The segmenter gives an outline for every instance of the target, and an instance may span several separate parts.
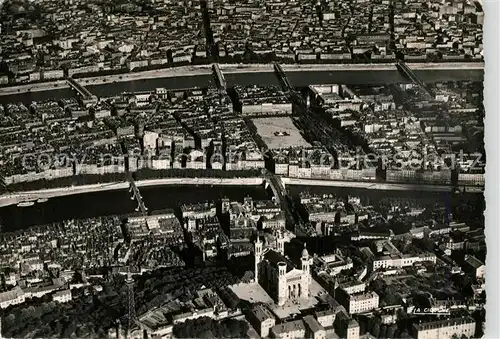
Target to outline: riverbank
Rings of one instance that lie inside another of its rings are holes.
[[[195,66],[185,66],[147,71],[126,73],[101,76],[78,78],[74,80],[80,82],[83,86],[90,85],[90,86],[99,85],[110,83],[124,82],[153,79],[158,78],[186,77],[208,75],[212,75],[212,70],[211,65],[199,65]]]
[[[190,76],[211,75],[211,65],[200,65],[198,66],[185,66],[155,70],[108,75],[77,78],[74,80],[85,86],[100,85],[121,82],[127,82],[141,80],[145,80],[157,78],[167,78],[183,76]],[[70,88],[66,80],[59,80],[55,81],[52,81],[28,84],[10,86],[0,88],[0,96],[19,94],[25,92],[38,92],[59,89]]]
[[[443,192],[452,192],[453,187],[449,185],[436,185],[414,184],[378,183],[364,182],[341,181],[314,179],[305,179],[282,177],[281,179],[284,185],[309,186],[341,187],[357,188],[373,190],[385,190],[408,191],[420,191]]]
[[[34,201],[40,199],[48,199],[58,197],[80,194],[107,191],[129,189],[129,182],[119,182],[117,183],[110,183],[86,185],[60,188],[38,190],[34,191],[16,192],[0,196],[0,207],[12,205],[27,201]],[[183,185],[208,186],[254,186],[262,184],[263,178],[166,178],[164,179],[157,179],[136,181],[136,187],[161,186],[166,186],[170,185],[174,186]]]
[[[327,72],[346,71],[397,71],[396,63],[386,63],[384,64],[315,64],[293,65],[282,65],[283,72],[306,71],[323,71]],[[449,63],[405,63],[412,70],[424,71],[429,70],[484,70],[484,63],[480,62],[471,62],[463,63],[451,62]]]
[[[55,81],[35,83],[11,86],[5,87],[0,87],[0,96],[4,96],[20,94],[28,92],[38,92],[49,91],[59,89],[69,89],[70,87],[66,80],[59,80]]]
[[[16,192],[0,196],[0,207],[12,205],[27,201],[35,201],[39,199],[47,199],[71,195],[107,191],[129,189],[129,182],[116,182],[112,183],[95,184],[69,187],[20,192]],[[312,179],[305,179],[282,177],[281,179],[284,185],[307,186],[346,187],[373,190],[418,191],[441,192],[451,192],[453,188],[447,185],[398,184],[386,183],[356,182]],[[137,187],[190,185],[201,186],[254,186],[263,184],[263,178],[169,178],[136,181]]]
[[[85,86],[93,86],[164,78],[210,76],[212,73],[211,65],[193,65],[138,72],[80,78],[76,79],[80,83]],[[282,65],[284,72],[320,72],[377,71],[398,71],[394,63],[388,63],[386,64],[308,64],[304,65],[290,64]],[[29,92],[40,92],[68,88],[70,87],[64,80],[53,81],[5,87],[0,88],[0,96],[14,95]],[[465,62],[463,63],[451,62],[449,63],[407,63],[409,68],[417,71],[450,70],[448,71],[458,70],[462,71],[467,70],[473,71],[484,70],[484,62]],[[223,73],[228,75],[234,74],[273,73],[274,69],[272,64],[220,64],[220,68]]]

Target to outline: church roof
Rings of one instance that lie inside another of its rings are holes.
[[[294,269],[294,267],[292,263],[285,257],[275,250],[269,249],[264,255],[264,260],[267,260],[272,266],[277,267],[278,262],[282,262],[286,263],[287,267],[286,271],[287,273]]]

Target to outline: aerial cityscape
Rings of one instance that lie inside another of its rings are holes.
[[[4,0],[0,5],[0,338],[128,338],[433,339],[482,338],[485,330],[485,167],[483,87],[483,3],[478,0],[227,0],[115,0]]]

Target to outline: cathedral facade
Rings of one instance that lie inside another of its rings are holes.
[[[284,254],[284,238],[280,233],[276,239],[276,250],[268,248],[263,249],[263,244],[259,238],[255,243],[255,279],[279,305],[285,304],[288,300],[292,300],[300,298],[308,298],[310,295],[309,289],[311,281],[310,267],[312,263],[312,259],[309,255],[305,245],[300,260],[300,268],[296,268]]]

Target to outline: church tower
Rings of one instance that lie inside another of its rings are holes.
[[[276,233],[276,249],[280,254],[284,256],[284,247],[285,239],[283,234],[281,230],[278,230]]]
[[[259,265],[261,258],[262,253],[263,245],[261,241],[259,236],[257,236],[257,239],[255,243],[254,256],[255,254],[255,282],[258,283],[259,283]]]
[[[301,259],[302,281],[302,286],[303,296],[305,297],[309,297],[309,287],[311,282],[311,278],[310,267],[312,261],[309,255],[308,251],[306,247],[306,243],[304,243],[304,248],[302,252]]]
[[[309,270],[310,268],[310,259],[307,248],[306,247],[306,243],[304,243],[304,248],[302,252],[301,259],[301,270],[305,273],[310,274]]]
[[[280,262],[277,264],[278,268],[278,284],[277,288],[278,300],[278,305],[282,306],[283,305],[284,305],[287,299],[287,287],[286,276],[287,264],[284,262]]]

